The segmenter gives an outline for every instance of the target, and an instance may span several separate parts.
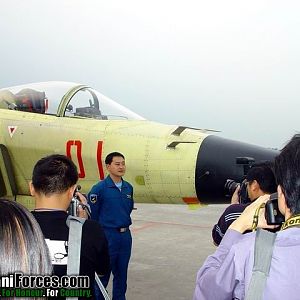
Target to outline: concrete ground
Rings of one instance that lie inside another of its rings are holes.
[[[216,223],[221,214],[228,205],[219,204],[206,206],[196,210],[191,210],[185,205],[143,204],[138,204],[134,205],[138,208],[132,214],[133,224],[131,228],[133,239],[133,246],[131,259],[128,274],[128,281],[127,300],[185,300],[192,299],[195,286],[195,280],[197,272],[207,256],[215,251],[215,247],[212,242],[211,235],[212,226]],[[111,283],[109,287],[109,293],[111,288]]]

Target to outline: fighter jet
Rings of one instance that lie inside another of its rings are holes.
[[[82,192],[88,192],[92,186],[107,175],[104,161],[107,154],[116,151],[123,153],[126,159],[127,170],[125,178],[134,185],[134,201],[152,203],[183,203],[190,204],[226,201],[226,192],[224,188],[228,179],[238,182],[242,181],[251,163],[274,159],[278,151],[222,138],[211,131],[179,125],[168,125],[147,120],[88,86],[69,82],[42,82],[0,89],[0,196],[16,200],[31,208],[33,204],[28,185],[31,179],[33,167],[37,160],[45,156],[56,153],[65,154],[73,160],[78,169]]]

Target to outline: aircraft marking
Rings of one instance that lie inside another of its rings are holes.
[[[76,147],[76,154],[78,162],[79,171],[78,174],[79,178],[85,178],[85,172],[83,164],[82,155],[82,145],[81,141],[77,140],[73,141],[74,140],[68,140],[66,146],[66,156],[68,156],[71,160],[72,158],[71,151],[71,147],[74,146]]]
[[[97,150],[97,162],[99,173],[100,180],[103,180],[104,178],[104,173],[102,161],[102,155],[103,141],[98,141]]]
[[[142,230],[162,225],[179,226],[190,227],[194,228],[207,229],[211,228],[211,225],[207,224],[203,225],[191,224],[185,224],[173,222],[154,221],[149,221],[139,227],[133,226],[131,230],[132,233],[136,233]],[[146,220],[135,219],[135,222],[140,221],[144,221]]]
[[[78,162],[79,174],[79,178],[85,178],[85,170],[82,157],[82,142],[79,140],[68,140],[66,144],[66,154],[71,160],[72,158],[72,151],[71,151],[73,146],[76,147],[76,155],[75,153]],[[97,146],[97,163],[99,174],[100,181],[104,179],[104,170],[103,168],[102,157],[103,141],[98,141]]]
[[[199,201],[197,197],[183,197],[182,199],[185,203],[189,205],[192,204],[199,204]]]
[[[8,126],[8,131],[11,138],[12,138],[17,129],[18,126]]]
[[[139,227],[134,227],[130,230],[134,233],[138,233],[136,232],[146,229],[150,227],[156,226],[160,225],[158,223],[150,222],[147,223]]]

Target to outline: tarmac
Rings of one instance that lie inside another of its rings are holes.
[[[228,204],[217,204],[205,206],[194,210],[190,209],[187,205],[159,204],[145,204],[135,203],[137,209],[133,211],[132,216],[133,223],[131,229],[133,240],[132,254],[129,266],[128,275],[128,286],[126,296],[127,300],[185,300],[192,299],[194,291],[197,272],[208,255],[212,254],[216,248],[212,243],[211,232],[213,226],[217,221]],[[107,289],[111,296],[111,282]]]

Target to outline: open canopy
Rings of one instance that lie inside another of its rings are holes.
[[[143,120],[144,118],[96,91],[88,86],[67,82],[41,82],[7,88],[0,90],[0,108],[44,114],[69,117],[90,118],[104,120],[119,120],[123,119],[130,120]]]

